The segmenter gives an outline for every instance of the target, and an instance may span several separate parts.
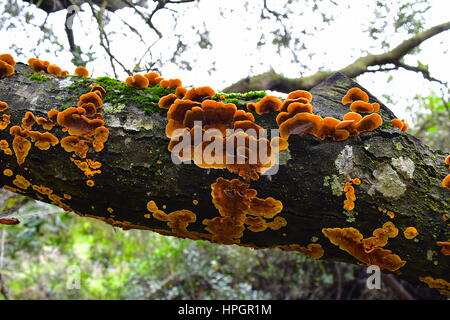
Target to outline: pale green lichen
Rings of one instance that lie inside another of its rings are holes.
[[[352,223],[356,221],[356,217],[358,214],[358,212],[354,211],[344,210],[343,212],[347,217],[346,221],[350,223]]]
[[[354,167],[353,154],[353,147],[348,145],[344,147],[344,148],[339,154],[335,161],[335,165],[340,174],[349,174],[353,171]]]
[[[383,163],[377,169],[373,171],[373,175],[375,178],[374,185],[375,189],[381,193],[386,197],[397,198],[404,194],[407,188],[405,184],[401,180],[401,179],[395,170],[389,164]]]
[[[331,190],[333,195],[338,196],[342,196],[345,183],[345,179],[335,175],[330,176],[325,176],[324,179],[323,186],[328,187],[330,187]]]
[[[123,111],[125,109],[126,105],[122,103],[121,103],[114,105],[109,103],[105,103],[102,109],[102,111],[105,113],[119,113]]]
[[[394,144],[395,148],[399,151],[403,150],[404,148],[403,144],[400,142],[398,142]]]
[[[393,158],[391,162],[393,167],[405,178],[410,179],[412,180],[415,169],[415,165],[413,161],[410,158],[406,157],[401,157],[397,158]]]
[[[427,249],[426,256],[426,257],[428,261],[432,261],[433,260],[433,256],[437,253],[429,249],[428,251]]]

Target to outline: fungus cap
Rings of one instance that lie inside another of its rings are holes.
[[[5,54],[0,54],[0,60],[5,62],[14,67],[16,64],[16,63],[12,55],[7,53]]]
[[[8,107],[8,103],[1,101],[0,102],[0,112],[3,112],[7,110],[9,106]]]
[[[61,76],[62,74],[62,69],[58,66],[55,64],[50,64],[47,68],[47,72],[56,76]]]
[[[75,75],[82,77],[88,77],[89,75],[89,71],[83,66],[78,66],[75,70],[75,72],[74,70]]]
[[[369,101],[369,97],[367,93],[366,93],[362,90],[359,88],[356,87],[349,89],[342,99],[342,104],[347,105],[345,104],[351,103],[358,100],[365,102],[367,102]]]
[[[0,61],[0,79],[7,77],[8,77],[14,74],[14,67],[7,63],[1,60]]]
[[[255,104],[255,112],[258,114],[264,114],[280,110],[281,104],[282,106],[282,101],[277,98],[278,97],[272,96],[266,96],[263,98]]]
[[[404,230],[404,237],[407,239],[412,239],[414,238],[419,234],[416,228],[414,227],[409,227]]]

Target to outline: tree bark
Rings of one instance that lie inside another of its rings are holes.
[[[450,258],[442,254],[435,241],[449,241],[449,226],[442,216],[450,213],[449,191],[440,186],[442,180],[449,172],[444,163],[444,154],[431,150],[418,139],[391,126],[389,121],[396,117],[388,108],[369,93],[370,101],[380,103],[383,126],[372,132],[367,132],[340,142],[334,142],[328,139],[321,141],[311,136],[290,136],[288,150],[280,152],[280,169],[274,176],[261,176],[258,181],[250,181],[250,188],[258,190],[258,197],[272,197],[282,202],[284,209],[277,215],[287,220],[287,226],[280,229],[257,232],[245,231],[240,244],[263,248],[267,247],[297,244],[303,247],[312,243],[320,244],[324,250],[323,259],[360,264],[356,258],[332,244],[322,232],[323,228],[357,228],[366,238],[388,221],[392,221],[400,231],[398,236],[389,240],[385,248],[400,256],[407,263],[395,273],[416,284],[419,277],[445,278],[449,282]],[[110,134],[103,151],[96,153],[91,150],[86,158],[102,162],[101,173],[94,176],[95,187],[86,186],[87,177],[70,160],[71,155],[59,145],[44,151],[33,146],[23,165],[18,165],[15,155],[0,154],[0,167],[11,169],[14,174],[10,177],[0,173],[0,186],[12,186],[29,197],[51,203],[52,201],[32,188],[21,189],[12,183],[17,175],[22,175],[34,185],[51,188],[64,204],[80,215],[94,217],[124,228],[149,229],[169,234],[171,230],[165,222],[148,216],[147,203],[152,200],[167,213],[183,209],[190,210],[196,214],[196,222],[188,225],[187,229],[200,235],[208,235],[202,220],[220,216],[211,199],[211,185],[220,177],[234,179],[239,177],[225,170],[205,170],[193,164],[176,165],[172,162],[165,133],[166,111],[145,112],[135,98],[140,92],[133,90],[119,102],[107,97],[122,83],[117,82],[106,87],[107,93],[103,110],[103,118]],[[45,116],[50,109],[76,104],[79,96],[89,91],[89,85],[100,80],[73,77],[61,78],[48,76],[48,81],[37,81],[27,66],[19,63],[13,76],[0,80],[0,101],[8,102],[12,122],[6,130],[0,130],[0,140],[5,139],[12,145],[13,136],[9,134],[9,127],[20,124],[25,112],[32,111],[36,117]],[[348,89],[360,85],[338,72],[312,89],[314,112],[321,116],[341,119],[349,107],[341,104],[341,99]],[[362,179],[361,185],[355,186],[356,208],[350,212],[343,210],[343,188],[347,177]],[[256,117],[258,124],[267,129],[276,129],[275,113]],[[402,231],[411,226],[417,228],[419,234],[415,240],[406,240]],[[50,131],[60,139],[67,134],[57,127]],[[395,218],[391,219],[380,209],[395,212]],[[63,198],[64,193],[71,199]]]

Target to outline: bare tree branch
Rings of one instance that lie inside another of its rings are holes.
[[[442,82],[433,78],[422,69],[418,69],[402,64],[402,58],[425,41],[441,33],[450,29],[450,21],[430,28],[406,40],[390,51],[378,55],[371,54],[358,58],[354,62],[338,71],[349,77],[354,78],[362,74],[369,72],[375,72],[368,68],[374,66],[382,66],[392,64],[413,71],[422,73],[428,80]],[[225,92],[244,92],[258,90],[273,90],[283,92],[288,92],[300,89],[308,90],[321,82],[336,71],[321,71],[309,76],[295,79],[287,78],[273,72],[268,72],[255,76],[243,79],[228,87],[223,90]],[[380,69],[380,71],[393,70],[391,67],[386,69]]]

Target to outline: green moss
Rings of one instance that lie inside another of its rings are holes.
[[[175,89],[164,89],[159,84],[153,87],[141,89],[137,89],[115,79],[105,77],[101,77],[94,80],[98,84],[106,89],[106,93],[104,97],[104,102],[114,105],[120,104],[125,106],[132,103],[143,108],[148,115],[155,112],[161,113],[165,110],[159,108],[158,103],[159,99],[164,96],[175,92]]]
[[[34,81],[42,83],[43,82],[49,81],[50,80],[46,77],[38,73],[33,73],[30,77],[29,75],[29,79]]]
[[[259,98],[260,99],[266,96],[267,94],[263,91],[249,91],[251,92],[243,93],[225,93],[221,92],[217,93],[213,96],[213,99],[219,99],[220,96],[222,96],[226,99],[230,99],[249,100],[254,100]]]
[[[73,106],[67,105],[63,105],[58,108],[60,109],[58,110],[63,111]]]
[[[155,112],[164,113],[163,109],[159,108],[158,103],[159,99],[164,96],[175,92],[175,89],[164,89],[159,84],[153,87],[138,89],[127,85],[123,82],[109,77],[101,77],[94,79],[82,78],[66,88],[70,90],[83,89],[85,91],[91,84],[95,83],[105,88],[106,92],[103,98],[104,104],[109,103],[113,111],[117,109],[118,104],[121,110],[129,104],[133,104],[144,109],[147,114],[151,114]],[[83,90],[79,90],[78,94],[83,94]]]

